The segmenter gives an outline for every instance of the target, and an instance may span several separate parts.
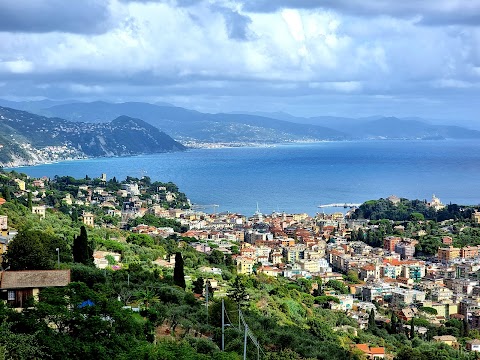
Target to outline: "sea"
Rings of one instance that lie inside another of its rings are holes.
[[[50,177],[68,175],[76,177],[100,177],[103,172],[110,178],[124,179],[128,176],[139,177],[148,176],[154,181],[175,182],[194,204],[203,205],[206,212],[235,212],[250,216],[258,209],[263,213],[277,212],[300,213],[334,212],[343,208],[319,208],[319,205],[353,203],[359,203],[392,195],[412,199],[430,199],[434,193],[445,204],[452,203],[474,205],[480,204],[480,140],[371,140],[367,141],[352,141],[288,144],[284,145],[204,149],[193,149],[182,152],[153,154],[128,157],[100,158],[79,160],[16,168],[15,170],[36,177]]]

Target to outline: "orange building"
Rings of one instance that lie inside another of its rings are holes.
[[[394,252],[395,250],[395,245],[403,240],[399,237],[397,237],[389,236],[384,239],[383,246],[384,250],[391,252]]]
[[[463,247],[460,251],[460,257],[463,258],[473,258],[478,256],[479,252],[478,247],[476,246],[465,246],[467,247]]]
[[[440,261],[444,262],[448,262],[456,258],[459,258],[461,249],[457,248],[452,247],[454,246],[450,246],[446,248],[439,248],[438,251],[437,256]]]

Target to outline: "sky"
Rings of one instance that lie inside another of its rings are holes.
[[[465,120],[478,125],[480,105],[480,0],[156,0],[0,0],[0,98],[15,100],[54,99],[164,102],[207,112],[250,111],[283,111],[300,116],[328,115],[358,117],[382,114],[392,116],[418,116],[436,119]]]

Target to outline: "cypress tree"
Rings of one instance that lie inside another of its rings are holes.
[[[93,249],[89,246],[88,239],[87,230],[86,232],[85,226],[81,225],[80,235],[74,238],[73,249],[73,257],[75,262],[81,263],[87,265],[93,265]]]
[[[204,289],[204,280],[202,277],[198,277],[193,283],[193,292],[197,294],[202,294]]]
[[[73,207],[71,215],[72,221],[76,223],[78,220],[78,211],[75,207],[74,209]]]
[[[32,193],[30,192],[28,192],[27,202],[27,206],[30,211],[31,211],[33,206],[32,203]]]
[[[376,326],[375,319],[375,312],[373,308],[372,308],[370,313],[369,315],[368,324],[368,328],[369,330],[373,330]]]
[[[184,264],[182,256],[180,252],[177,252],[175,256],[175,264],[173,277],[175,285],[176,285],[184,289],[186,288],[186,286],[184,274]]]
[[[4,191],[5,199],[7,202],[11,201],[11,197],[10,188],[9,186],[5,186]]]
[[[414,322],[414,318],[413,316],[411,320],[410,335],[410,339],[413,339],[415,337]]]

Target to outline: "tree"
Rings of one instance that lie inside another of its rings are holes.
[[[204,286],[204,280],[202,277],[198,277],[193,283],[193,292],[197,294],[203,294]]]
[[[228,297],[234,301],[240,306],[241,306],[245,305],[248,301],[249,296],[248,295],[246,291],[246,279],[244,276],[238,275],[235,279],[232,285],[232,287],[228,293]]]
[[[368,329],[371,330],[375,329],[376,328],[375,317],[375,310],[372,308],[369,315],[368,324]]]
[[[48,246],[50,241],[45,233],[39,230],[24,230],[19,232],[9,244],[7,253],[5,257],[8,265],[13,270],[32,270],[53,269],[52,255],[49,253]]]
[[[28,192],[27,199],[27,206],[30,211],[32,210],[32,193],[30,192]]]
[[[5,186],[4,189],[4,193],[5,199],[7,202],[11,201],[11,193],[10,188],[9,186]]]
[[[72,222],[76,223],[78,220],[78,211],[75,207],[72,209],[71,216]]]
[[[224,255],[221,251],[214,249],[211,253],[208,258],[209,262],[213,264],[223,264],[224,262]]]
[[[89,243],[88,238],[87,232],[85,226],[82,225],[80,231],[80,235],[74,238],[73,249],[73,256],[74,262],[81,263],[87,265],[93,265],[93,250]]]
[[[410,334],[410,339],[413,339],[415,336],[415,330],[414,328],[415,318],[413,318],[411,319]]]
[[[175,262],[174,273],[173,277],[175,285],[176,285],[184,289],[186,288],[185,278],[184,271],[184,263],[181,252],[176,252],[175,258]]]

